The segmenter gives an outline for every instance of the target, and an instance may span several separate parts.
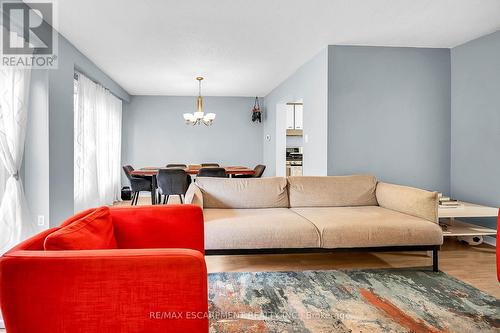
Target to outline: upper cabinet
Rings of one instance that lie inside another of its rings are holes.
[[[303,105],[295,105],[295,111],[294,124],[294,128],[297,129],[303,129]]]
[[[292,105],[287,105],[286,114],[286,129],[293,129],[295,128],[294,121],[295,116],[294,115],[294,106]]]
[[[298,129],[302,130],[303,128],[303,105],[293,104],[291,105],[287,105],[286,122],[286,129]]]

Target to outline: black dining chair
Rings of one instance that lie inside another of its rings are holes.
[[[156,189],[153,189],[152,181],[152,177],[142,177],[134,176],[130,173],[135,169],[129,165],[124,165],[123,169],[130,183],[131,188],[132,192],[132,198],[131,205],[137,205],[140,192],[144,191],[151,193],[152,204],[156,197]]]
[[[202,163],[201,166],[204,167],[220,167],[220,165],[216,163]]]
[[[226,173],[224,168],[218,167],[204,167],[200,168],[197,174],[197,177],[211,177],[228,178],[228,176]]]
[[[233,178],[261,178],[266,168],[266,166],[264,165],[259,165],[256,165],[254,169],[255,173],[252,175],[234,175]]]
[[[157,182],[159,190],[159,194],[160,204],[162,201],[162,197],[163,195],[163,204],[166,204],[170,195],[178,195],[182,204],[185,197],[184,196],[191,182],[191,178],[183,169],[179,168],[171,168],[169,169],[159,169],[157,176]]]
[[[187,165],[185,164],[167,164],[166,167],[169,168],[181,168],[186,169],[187,167]]]
[[[185,164],[167,164],[166,167],[169,168],[176,168],[187,169],[187,165]],[[190,174],[186,174],[187,178],[187,180],[189,183],[190,184],[192,180],[191,176]],[[160,202],[161,204],[161,199]]]

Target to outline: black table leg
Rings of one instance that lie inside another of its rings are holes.
[[[151,199],[152,205],[155,205],[157,202],[157,196],[156,192],[157,188],[157,184],[156,175],[152,175],[151,183],[152,185],[151,195]]]

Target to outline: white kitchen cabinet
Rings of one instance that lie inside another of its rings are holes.
[[[303,105],[295,105],[294,124],[294,129],[303,129]]]
[[[298,129],[302,130],[303,128],[303,105],[291,104],[293,105],[287,105],[286,118],[286,129]]]
[[[294,117],[295,119],[294,112],[294,106],[292,105],[287,105],[286,114],[286,129],[294,129]]]
[[[301,176],[303,175],[303,171],[302,166],[291,166],[290,169],[290,176]]]

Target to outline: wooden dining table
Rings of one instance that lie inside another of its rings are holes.
[[[231,176],[234,175],[255,175],[255,170],[249,168],[244,166],[226,166],[222,168],[224,168],[226,173]],[[145,167],[132,171],[131,174],[135,176],[153,176],[157,175],[158,171],[161,169],[170,169],[165,167]],[[196,175],[201,167],[202,166],[190,166],[184,169],[185,172],[191,175]]]
[[[157,182],[156,177],[159,170],[164,169],[170,169],[166,167],[144,167],[131,172],[131,176],[151,177],[152,185],[153,189],[157,187]],[[234,175],[255,175],[255,170],[242,166],[227,166],[222,168],[224,168],[226,173],[231,177]],[[196,175],[201,167],[202,166],[189,166],[183,170],[188,174],[192,175]],[[153,197],[152,199],[152,203],[154,206],[157,202],[157,198]]]

